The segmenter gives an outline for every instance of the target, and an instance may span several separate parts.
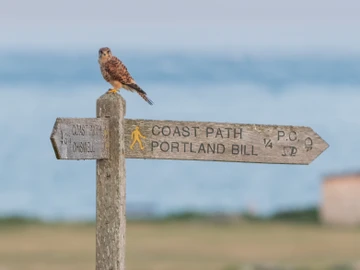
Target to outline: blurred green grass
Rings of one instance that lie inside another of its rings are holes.
[[[126,262],[127,270],[148,269],[171,269],[175,270],[186,269],[229,270],[246,269],[300,269],[355,269],[350,266],[360,259],[360,228],[331,227],[321,225],[315,214],[313,209],[294,211],[295,213],[285,212],[266,218],[261,218],[252,216],[224,218],[220,215],[206,215],[202,213],[177,213],[154,221],[150,220],[135,221],[130,219],[127,223],[127,239]],[[81,222],[75,223],[55,222],[49,223],[36,219],[23,219],[19,217],[8,217],[0,220],[0,270],[20,270],[95,269],[95,222]],[[276,265],[271,268],[263,265]]]
[[[320,222],[317,207],[308,208],[295,210],[281,211],[266,217],[257,216],[250,213],[244,213],[228,215],[220,213],[210,213],[186,211],[183,212],[173,213],[160,217],[156,217],[143,219],[137,219],[138,222],[143,221],[163,222],[176,221],[213,221],[218,220],[227,221],[236,220],[259,221],[263,222],[270,221],[278,221],[302,223],[306,223],[319,224]],[[27,217],[19,215],[14,215],[12,216],[0,216],[0,226],[14,226],[34,224],[62,224],[65,222],[59,221],[45,222],[39,218],[33,217]],[[94,225],[96,221],[88,221],[75,222],[82,224]]]

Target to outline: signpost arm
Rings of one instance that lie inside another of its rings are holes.
[[[109,138],[107,148],[109,148],[109,159],[101,159],[96,161],[96,237],[96,270],[125,270],[125,243],[126,221],[126,182],[125,159],[124,122],[124,118],[126,110],[126,104],[124,99],[118,94],[103,94],[97,101],[97,117],[109,119]]]

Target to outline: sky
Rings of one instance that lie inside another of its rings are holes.
[[[2,41],[0,47],[4,48],[63,49],[75,49],[92,50],[100,46],[119,46],[144,50],[177,50],[175,49],[243,51],[261,53],[302,53],[306,52],[347,54],[360,52],[360,38],[357,34],[360,21],[358,14],[360,2],[355,0],[332,1],[319,0],[288,1],[284,0],[262,1],[220,0],[190,0],[174,1],[168,0],[106,1],[82,0],[72,1],[68,0],[58,1],[35,0],[31,1],[24,0],[12,1],[1,0],[0,19]]]

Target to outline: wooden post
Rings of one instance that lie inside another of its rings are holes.
[[[50,137],[53,148],[57,159],[73,160],[90,159],[97,159],[96,221],[96,270],[125,270],[126,195],[126,183],[125,158],[191,160],[291,164],[309,164],[330,146],[316,133],[309,127],[205,122],[183,121],[167,121],[136,119],[124,119],[126,110],[125,100],[119,94],[104,94],[97,101],[97,118],[57,118]]]
[[[125,248],[126,216],[126,181],[125,158],[124,125],[124,118],[126,110],[126,104],[124,99],[118,94],[103,94],[97,101],[97,117],[109,119],[109,128],[108,133],[109,139],[105,147],[109,149],[109,159],[98,159],[96,163],[97,176],[96,179],[97,184],[96,189],[96,270],[125,270]]]

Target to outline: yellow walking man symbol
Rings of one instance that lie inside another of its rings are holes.
[[[144,147],[142,144],[141,139],[147,138],[141,134],[139,130],[139,128],[137,125],[134,131],[133,131],[131,135],[132,143],[130,146],[130,149],[133,149],[134,146],[137,141],[139,145],[141,150],[145,148]]]

